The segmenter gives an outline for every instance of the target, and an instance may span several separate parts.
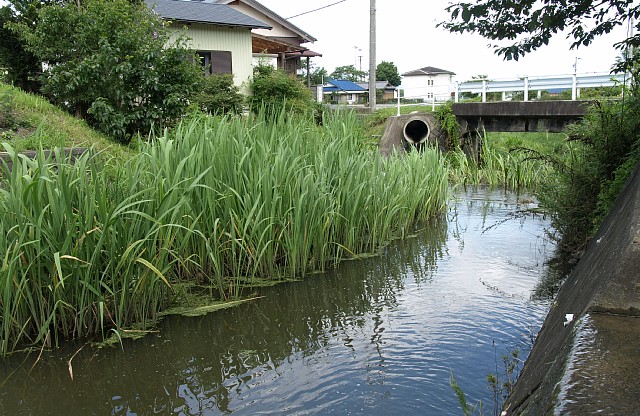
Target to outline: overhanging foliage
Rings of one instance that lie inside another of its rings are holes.
[[[640,4],[631,0],[613,0],[609,1],[579,0],[556,1],[552,0],[539,1],[535,0],[481,0],[472,3],[462,2],[449,5],[446,10],[451,13],[450,21],[438,23],[441,26],[456,33],[475,32],[486,38],[497,41],[507,40],[514,42],[505,46],[493,45],[497,53],[509,60],[517,60],[525,54],[547,44],[553,35],[568,29],[568,37],[572,39],[572,48],[590,45],[596,37],[611,32],[615,27],[623,25],[630,21],[634,23],[636,30],[640,28],[640,24],[637,20],[640,14]],[[615,45],[620,49],[640,45],[640,35],[634,35]],[[625,69],[622,61],[616,69]]]

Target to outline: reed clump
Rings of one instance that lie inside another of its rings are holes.
[[[449,164],[451,181],[455,183],[466,185],[478,185],[482,184],[517,191],[522,189],[533,190],[544,182],[553,171],[553,167],[542,158],[539,153],[522,149],[511,151],[507,151],[492,147],[490,141],[484,140],[479,163],[470,158],[460,149],[449,152],[447,158]]]
[[[199,117],[184,122],[168,133],[140,146],[140,152],[125,162],[89,152],[72,163],[59,151],[46,158],[42,150],[35,160],[26,159],[4,144],[14,161],[11,173],[5,167],[0,185],[0,308],[0,353],[4,354],[25,346],[58,344],[59,340],[122,329],[135,322],[148,326],[173,299],[175,284],[184,282],[213,287],[218,300],[239,297],[241,287],[251,281],[303,276],[310,271],[321,270],[355,254],[377,251],[392,238],[403,236],[417,220],[428,218],[444,210],[448,195],[448,174],[444,160],[437,151],[415,152],[403,157],[381,158],[376,151],[362,150],[353,114],[328,115],[320,128],[311,120],[281,116],[276,119]]]

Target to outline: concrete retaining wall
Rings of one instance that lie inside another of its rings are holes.
[[[573,326],[587,314],[614,314],[628,316],[640,316],[640,164],[638,164],[618,198],[614,206],[573,271],[561,287],[548,315],[545,320],[529,357],[510,397],[505,405],[503,414],[544,415],[553,414],[558,395],[567,379],[563,377],[570,366],[575,333],[578,329]],[[614,398],[621,403],[638,403],[637,391],[631,394],[623,393]],[[612,395],[606,390],[606,383],[592,383],[591,394]],[[596,409],[581,408],[580,400],[572,405],[577,414],[592,414]],[[629,358],[634,368],[640,368],[640,352]],[[567,314],[572,314],[573,319],[568,323]],[[619,379],[621,375],[611,375]]]

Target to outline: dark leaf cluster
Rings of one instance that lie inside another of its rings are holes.
[[[396,66],[393,62],[386,61],[382,61],[377,65],[376,70],[376,80],[381,81],[386,81],[390,84],[394,86],[399,86],[401,83],[401,78],[399,74],[398,70]]]
[[[572,41],[572,48],[590,45],[596,37],[611,32],[615,27],[634,22],[636,29],[640,28],[638,20],[640,13],[640,5],[632,0],[612,0],[608,1],[586,0],[480,0],[472,3],[466,2],[455,3],[447,7],[450,17],[449,21],[439,23],[439,26],[456,33],[475,32],[492,41],[512,41],[505,46],[492,45],[498,54],[509,60],[516,60],[528,53],[548,44],[553,35],[568,30],[568,36]],[[615,46],[620,49],[640,45],[640,37],[636,35],[630,37]]]
[[[273,117],[277,117],[283,114],[308,114],[316,111],[316,106],[311,91],[299,80],[294,76],[288,74],[281,70],[276,69],[268,65],[258,65],[254,67],[254,77],[250,84],[250,88],[252,94],[249,100],[251,110],[257,113],[263,110],[267,116]]]
[[[347,65],[343,66],[336,67],[334,71],[329,76],[334,79],[347,80],[353,82],[359,82],[364,80],[368,74],[368,71],[363,71],[358,69],[353,65]]]

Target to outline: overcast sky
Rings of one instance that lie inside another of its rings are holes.
[[[557,36],[548,45],[516,62],[503,60],[488,47],[489,41],[479,36],[466,34],[452,34],[436,27],[437,23],[447,19],[448,15],[444,9],[449,4],[450,0],[377,0],[377,63],[383,60],[395,62],[401,74],[427,65],[455,72],[457,81],[469,80],[473,75],[486,75],[493,79],[524,76],[571,74],[576,57],[578,73],[597,72],[608,72],[619,52],[611,45],[625,38],[626,28],[620,28],[610,35],[599,39],[590,47],[570,50],[570,42],[562,35]],[[312,13],[290,19],[290,21],[317,39],[315,43],[306,45],[311,49],[323,54],[323,58],[314,58],[312,62],[325,68],[330,72],[337,66],[353,64],[361,65],[358,56],[362,55],[362,69],[368,71],[370,0],[346,0],[338,4]],[[285,18],[340,1],[332,0],[299,1],[283,0],[258,0],[264,5]]]

